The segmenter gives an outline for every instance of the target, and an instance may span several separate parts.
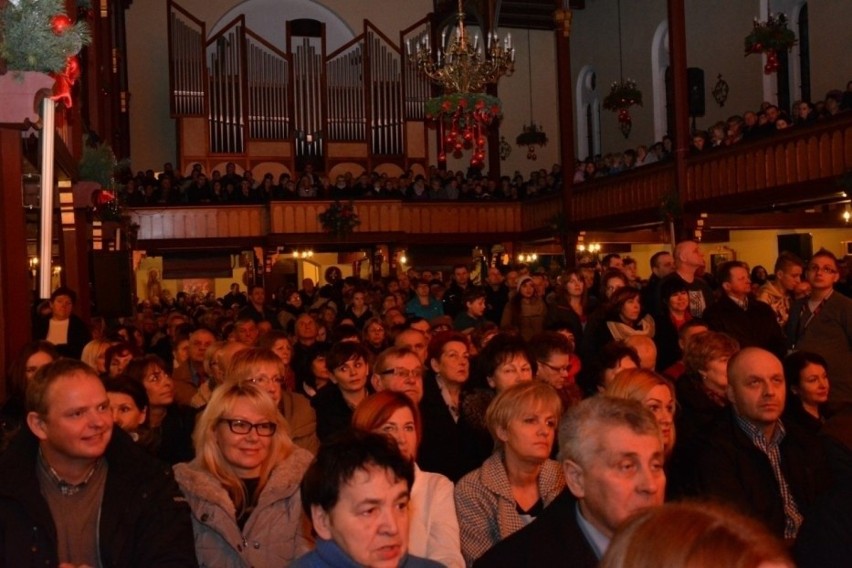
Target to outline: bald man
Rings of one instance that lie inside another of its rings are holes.
[[[778,536],[790,541],[795,538],[808,508],[819,494],[832,486],[826,457],[818,440],[793,424],[784,424],[781,419],[785,404],[786,390],[782,362],[769,351],[753,347],[744,349],[729,360],[727,396],[732,405],[727,417],[715,426],[697,446],[693,468],[696,494],[729,502],[763,522]]]

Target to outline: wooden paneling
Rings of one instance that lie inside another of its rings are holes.
[[[133,222],[139,224],[138,238],[142,240],[211,238],[220,237],[264,237],[269,231],[268,215],[264,206],[210,206],[154,208],[138,208],[131,211]]]
[[[665,196],[674,191],[674,163],[647,166],[629,173],[615,177],[598,180],[592,183],[575,185],[573,192],[574,222],[589,221],[622,214],[659,208]],[[696,175],[703,175],[702,171]]]

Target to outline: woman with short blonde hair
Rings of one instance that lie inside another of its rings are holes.
[[[269,394],[256,385],[230,383],[217,388],[197,422],[193,436],[197,456],[193,462],[175,465],[175,477],[192,510],[197,558],[202,565],[228,567],[286,565],[309,549],[309,529],[302,511],[299,484],[312,459],[310,452],[295,447],[287,433],[286,424]],[[249,542],[251,546],[239,544]]]
[[[676,402],[674,385],[664,377],[650,370],[644,369],[628,369],[618,373],[613,381],[606,388],[602,394],[616,398],[635,400],[641,403],[654,415],[662,433],[665,455],[670,455],[675,443],[675,434],[674,419]]]
[[[550,458],[562,409],[561,399],[553,387],[542,381],[516,383],[497,395],[486,412],[486,423],[494,438],[497,448],[481,467],[462,478],[456,486],[455,499],[461,534],[462,555],[469,566],[495,544],[532,522],[565,488],[562,465]]]

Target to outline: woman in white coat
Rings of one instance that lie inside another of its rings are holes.
[[[175,477],[191,508],[197,558],[201,567],[230,568],[257,566],[285,566],[310,549],[310,526],[302,511],[299,484],[312,459],[310,452],[295,446],[287,435],[286,425],[270,395],[251,383],[220,385],[198,420],[193,436],[197,457],[191,462],[174,466]]]
[[[409,535],[408,552],[412,555],[436,561],[450,568],[464,568],[464,560],[461,554],[459,530],[453,495],[454,487],[452,482],[441,474],[421,471],[415,462],[415,475],[409,502]],[[415,459],[421,434],[421,425],[418,407],[408,396],[399,392],[385,390],[370,396],[360,403],[353,415],[353,426],[359,430],[387,435],[396,441],[403,456],[411,461]]]

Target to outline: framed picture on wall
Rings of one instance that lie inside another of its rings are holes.
[[[713,275],[715,275],[720,265],[731,260],[736,260],[736,251],[728,247],[720,246],[710,252],[710,268]]]

